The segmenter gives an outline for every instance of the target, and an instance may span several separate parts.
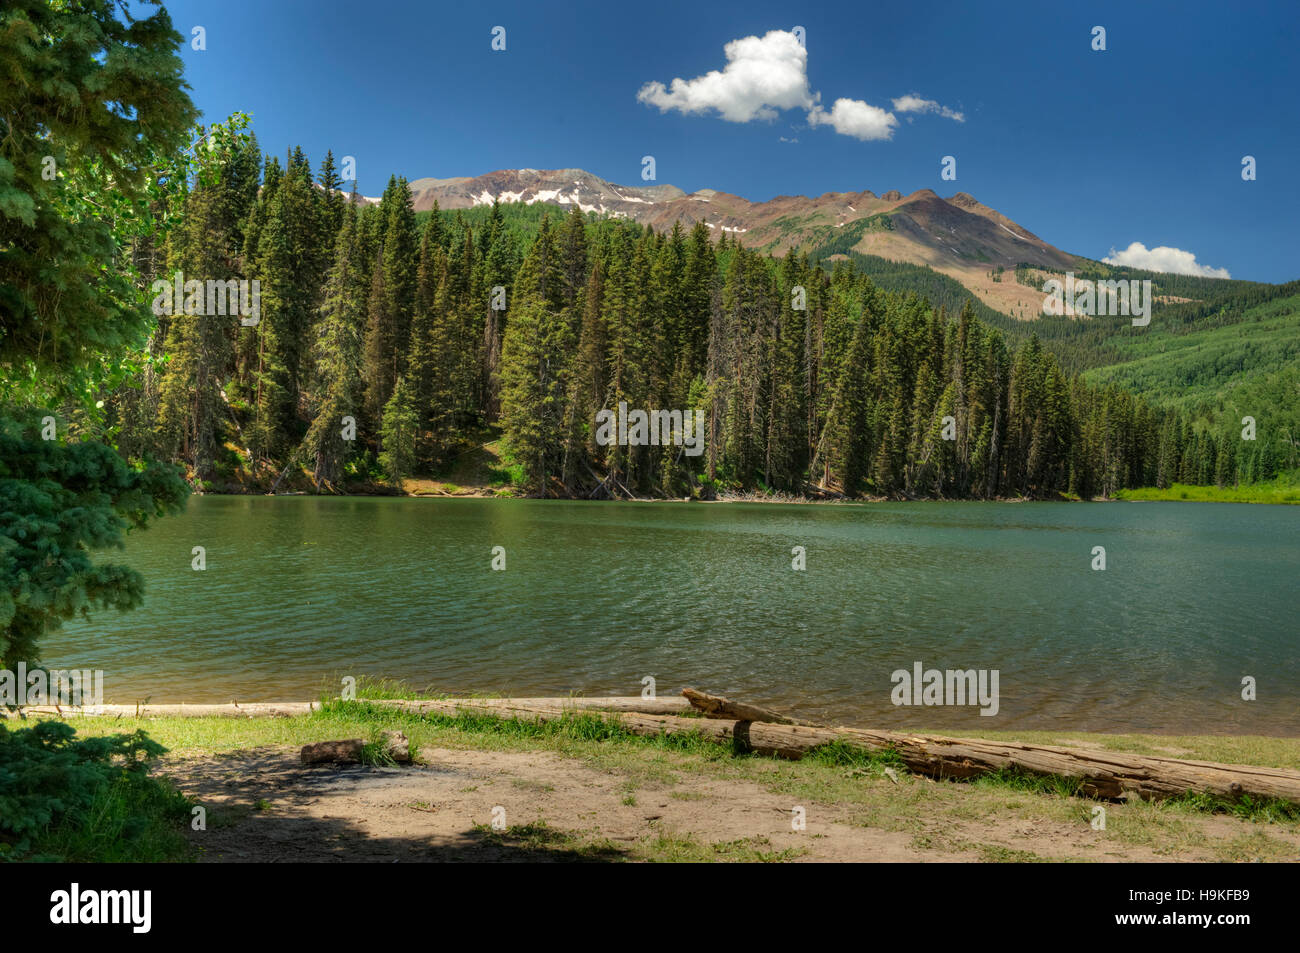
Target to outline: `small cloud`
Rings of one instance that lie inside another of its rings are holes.
[[[785,143],[798,143],[798,137],[790,137],[780,136],[778,141]]]
[[[761,38],[751,35],[725,44],[726,67],[689,80],[678,78],[672,80],[670,88],[658,81],[648,82],[638,91],[637,100],[664,111],[677,110],[685,114],[715,111],[725,120],[735,122],[777,118],[777,110],[797,108],[809,109],[818,101],[809,89],[806,70],[808,53],[792,31],[772,30]]]
[[[891,139],[898,120],[892,113],[862,101],[845,98],[838,98],[828,113],[819,105],[813,106],[807,117],[810,126],[829,125],[838,133],[866,141]]]
[[[1192,252],[1166,246],[1159,246],[1149,249],[1140,242],[1133,242],[1124,251],[1117,252],[1112,248],[1109,256],[1102,259],[1104,263],[1164,273],[1227,279],[1231,277],[1227,269],[1198,264]]]
[[[943,117],[952,119],[958,122],[964,122],[965,118],[963,113],[951,109],[938,103],[937,101],[925,99],[913,93],[892,100],[893,106],[896,111],[902,113],[914,112],[919,113],[936,113]]]

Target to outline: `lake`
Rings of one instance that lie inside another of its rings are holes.
[[[1300,735],[1300,507],[1191,503],[943,503],[832,505],[571,502],[523,500],[208,496],[191,499],[187,511],[132,535],[125,552],[108,554],[143,572],[147,585],[144,607],[129,613],[104,612],[72,623],[42,644],[49,666],[104,669],[106,701],[200,702],[306,700],[345,675],[389,676],[446,692],[638,694],[649,675],[662,696],[688,685],[816,718],[866,726],[976,730],[1021,729]],[[986,716],[969,705],[894,705],[895,671],[911,672],[922,669],[998,671],[997,713]],[[1241,699],[1246,675],[1257,680],[1256,700]],[[191,568],[195,546],[205,549],[206,570]],[[494,547],[504,547],[505,571],[492,570]],[[792,569],[793,547],[804,547],[805,570]],[[1097,546],[1105,547],[1105,570],[1093,570]]]

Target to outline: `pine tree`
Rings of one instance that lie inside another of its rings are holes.
[[[844,494],[851,497],[857,496],[866,473],[872,449],[869,421],[872,409],[869,388],[869,378],[872,370],[871,323],[864,315],[855,325],[831,400],[821,446],[817,456],[824,461],[823,484],[832,475],[838,478]]]
[[[165,346],[171,356],[160,389],[160,429],[162,442],[191,467],[197,481],[213,478],[218,449],[223,437],[226,409],[222,391],[225,375],[232,353],[232,342],[241,317],[224,294],[224,282],[234,277],[230,265],[230,222],[222,218],[226,199],[222,184],[197,187],[187,198],[184,225],[174,233],[168,258],[169,272],[180,272],[186,285],[181,301],[172,300]],[[208,281],[223,283],[224,315],[216,313],[216,295],[209,309]]]
[[[567,358],[572,349],[574,329],[566,302],[565,274],[556,238],[544,216],[538,235],[518,274],[515,308],[506,332],[501,361],[501,396],[502,424],[508,443],[523,465],[530,492],[546,495],[551,477],[562,471],[564,423],[568,418],[565,406],[569,387]]]
[[[446,257],[433,229],[426,228],[422,237],[417,276],[416,298],[412,321],[408,375],[421,416],[421,431],[417,446],[417,457],[428,464],[453,441],[454,435],[448,432],[452,407],[447,385],[449,356],[454,344],[447,335],[449,313],[452,309],[442,288],[448,277]]]
[[[336,246],[335,261],[328,278],[314,354],[317,392],[321,395],[315,418],[304,441],[304,449],[314,460],[314,478],[317,489],[337,486],[341,481],[345,464],[357,445],[356,439],[348,440],[344,435],[350,429],[358,429],[358,422],[364,420],[364,386],[361,375],[365,316],[362,304],[365,287],[360,265],[360,249],[355,204],[349,202]]]
[[[282,459],[296,448],[304,430],[299,414],[304,402],[304,381],[310,364],[310,335],[320,303],[325,265],[318,193],[312,183],[310,165],[300,149],[295,149],[267,205],[259,233],[255,269],[262,286],[262,319],[256,327],[257,341],[256,367],[252,374],[254,420],[250,429],[256,454],[274,459]]]
[[[379,457],[380,464],[396,487],[402,491],[406,479],[414,472],[417,433],[419,429],[419,413],[415,403],[413,390],[405,378],[399,378],[395,383],[393,393],[383,410],[381,429],[382,450]]]
[[[385,270],[377,259],[372,270],[366,309],[367,320],[364,341],[364,379],[366,386],[366,407],[371,420],[378,422],[396,384],[395,365],[391,352],[394,321],[391,312],[391,299],[385,283]]]
[[[323,233],[321,237],[322,255],[326,261],[334,262],[334,241],[343,224],[345,207],[347,201],[341,189],[343,183],[336,169],[332,150],[327,151],[316,180],[321,188],[318,217]],[[353,201],[355,201],[355,187]]]
[[[593,263],[584,293],[582,318],[568,397],[568,423],[561,478],[566,486],[570,486],[594,465],[603,465],[603,450],[595,442],[595,415],[607,406],[605,400],[608,359],[608,338],[601,308],[604,295],[604,279],[601,261]]]

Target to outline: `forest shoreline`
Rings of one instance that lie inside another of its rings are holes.
[[[1081,498],[1061,497],[1051,499],[1034,497],[953,498],[861,496],[856,498],[779,497],[725,496],[713,500],[690,497],[618,497],[599,500],[581,496],[561,497],[527,495],[496,491],[489,487],[462,488],[465,492],[399,492],[392,490],[321,493],[302,490],[274,493],[251,490],[244,491],[224,490],[194,491],[196,496],[241,496],[371,498],[440,499],[544,500],[558,502],[681,503],[712,504],[806,505],[862,506],[884,503],[1084,503],[1225,503],[1271,505],[1300,505],[1300,491],[1293,498],[1263,499],[1254,487],[1241,487],[1238,492],[1225,492],[1219,497],[1178,496],[1175,489],[1144,488],[1141,492],[1125,491],[1122,496]]]

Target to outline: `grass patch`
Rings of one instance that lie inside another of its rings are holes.
[[[638,845],[635,851],[639,858],[653,862],[686,863],[714,862],[763,863],[784,862],[792,860],[806,853],[806,849],[800,848],[773,849],[767,837],[756,837],[723,842],[705,843],[693,837],[663,835]]]
[[[163,779],[148,778],[141,781],[117,780],[98,789],[86,808],[47,828],[35,840],[31,860],[108,863],[171,862],[191,860],[191,850],[181,830],[190,819],[192,803]]]
[[[1164,489],[1152,487],[1122,490],[1116,493],[1116,499],[1131,501],[1172,501],[1285,504],[1300,504],[1300,482],[1294,472],[1268,482],[1225,487],[1190,485],[1176,483]]]
[[[1074,797],[1081,796],[1082,780],[1053,775],[1038,775],[1011,769],[1004,769],[979,776],[970,780],[971,785],[1059,797]]]
[[[509,855],[510,860],[531,861],[605,862],[625,860],[625,852],[607,840],[587,841],[575,834],[550,828],[544,821],[539,820],[528,824],[511,826],[499,831],[486,824],[478,824],[473,827],[475,835],[488,845],[499,849]]]
[[[1166,806],[1176,809],[1181,807],[1197,813],[1228,814],[1243,820],[1272,824],[1277,823],[1300,823],[1300,805],[1274,798],[1262,799],[1245,796],[1235,801],[1229,799],[1201,793],[1189,793],[1164,802]]]
[[[1300,770],[1300,738],[1281,738],[1241,735],[1187,736],[1170,735],[1108,734],[1050,731],[981,731],[981,738],[1063,746],[1096,745],[1105,750],[1235,764],[1248,764]]]
[[[180,827],[189,817],[192,804],[166,781],[149,775],[149,763],[167,750],[142,731],[106,736],[77,738],[75,728],[60,721],[42,721],[29,728],[11,730],[0,722],[0,860],[71,862],[127,862],[184,860],[191,856]]]
[[[848,767],[860,772],[877,774],[883,776],[885,768],[892,768],[897,774],[906,773],[908,769],[898,752],[892,749],[882,752],[870,752],[842,741],[836,741],[829,744],[817,747],[808,752],[803,760],[818,764],[836,768]]]
[[[1001,845],[987,845],[978,845],[982,860],[993,863],[1006,863],[1045,862],[1047,859],[1028,851],[1014,849]]]

